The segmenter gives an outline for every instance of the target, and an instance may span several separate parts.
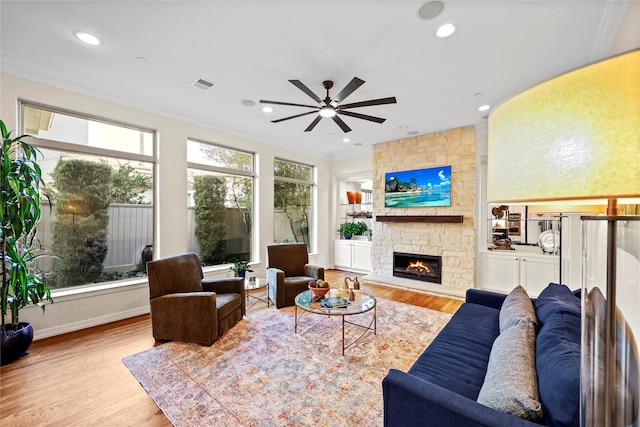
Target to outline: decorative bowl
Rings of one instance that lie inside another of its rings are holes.
[[[330,287],[323,288],[313,287],[309,285],[308,286],[309,290],[311,291],[314,296],[318,297],[322,297],[329,292],[330,288]]]

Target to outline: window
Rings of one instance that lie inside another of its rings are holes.
[[[306,243],[308,250],[312,250],[311,232],[314,222],[312,204],[315,191],[314,176],[314,168],[311,166],[279,159],[275,159],[274,164],[274,239],[276,243],[295,242],[302,242]]]
[[[40,254],[34,265],[46,274],[49,287],[55,289],[94,284],[109,281],[122,280],[145,275],[145,261],[149,259],[153,243],[153,208],[154,132],[130,127],[51,108],[22,102],[21,107],[22,132],[36,137],[30,142],[39,149],[38,162],[41,167],[45,186],[42,201],[42,217],[38,227],[36,252]]]
[[[203,265],[217,265],[229,263],[238,260],[252,261],[253,201],[255,173],[254,162],[254,154],[209,143],[188,139],[187,144],[188,172],[188,190],[189,250],[198,253]]]

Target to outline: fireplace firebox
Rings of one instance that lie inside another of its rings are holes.
[[[442,257],[430,255],[399,252],[394,252],[393,261],[393,276],[441,284]]]

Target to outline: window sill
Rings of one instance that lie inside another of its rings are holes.
[[[68,299],[72,299],[77,296],[89,295],[90,294],[112,293],[123,288],[135,287],[135,288],[148,286],[148,281],[146,277],[109,282],[105,282],[97,284],[80,286],[70,288],[54,289],[51,291],[51,295],[54,302],[57,298]]]

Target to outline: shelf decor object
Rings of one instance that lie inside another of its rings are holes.
[[[639,203],[640,189],[640,50],[637,49],[569,72],[544,82],[517,95],[496,107],[489,117],[488,150],[488,201],[492,203],[519,204],[542,202],[548,205],[607,204],[607,214],[602,216],[583,216],[583,245],[581,384],[580,398],[582,426],[615,426],[638,425],[640,416],[638,338],[640,334],[640,315],[637,308],[640,301],[640,216],[618,216],[618,204]]]

